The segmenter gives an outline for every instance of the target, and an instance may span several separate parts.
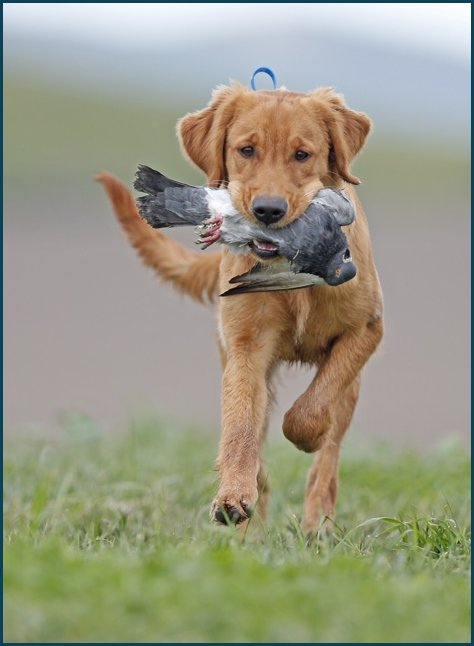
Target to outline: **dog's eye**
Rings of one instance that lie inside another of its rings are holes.
[[[254,147],[250,146],[246,146],[240,149],[240,151],[241,155],[247,158],[252,158],[255,152],[255,151]]]
[[[295,158],[296,161],[304,161],[310,156],[307,152],[302,150],[298,150],[295,154],[294,158]]]

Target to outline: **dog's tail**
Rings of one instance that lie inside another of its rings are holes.
[[[130,242],[135,248],[145,264],[153,269],[165,280],[169,281],[180,291],[187,294],[201,302],[207,299],[212,301],[218,292],[219,269],[221,257],[221,252],[216,252],[203,254],[199,252],[190,251],[160,231],[153,228],[140,218],[133,196],[123,183],[111,174],[106,172],[101,172],[94,179],[102,184],[112,204],[115,213]]]

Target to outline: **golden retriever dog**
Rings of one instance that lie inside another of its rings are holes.
[[[305,532],[315,532],[334,518],[338,484],[339,450],[358,400],[362,368],[380,343],[383,333],[383,302],[365,214],[353,186],[361,182],[350,171],[351,160],[362,149],[372,125],[367,115],[348,109],[342,98],[327,87],[305,94],[283,90],[253,91],[237,84],[216,88],[208,106],[179,120],[178,133],[184,154],[207,175],[209,186],[227,186],[239,211],[251,221],[265,226],[284,227],[303,214],[314,195],[323,187],[343,187],[356,205],[356,220],[344,229],[358,272],[354,279],[338,287],[318,286],[299,290],[238,295],[218,300],[218,343],[223,369],[222,392],[222,433],[218,457],[219,487],[211,508],[212,518],[219,523],[247,521],[258,502],[260,514],[265,514],[267,491],[262,445],[266,432],[273,374],[279,364],[299,362],[315,367],[316,373],[311,383],[283,417],[283,433],[299,450],[318,454],[307,478],[302,527]],[[158,230],[154,230],[139,217],[134,200],[128,189],[109,173],[103,173],[96,178],[104,185],[119,221],[144,262],[181,291],[200,301],[212,298],[229,288],[229,279],[246,271],[258,260],[254,254],[239,256],[225,250],[208,253],[190,251]]]

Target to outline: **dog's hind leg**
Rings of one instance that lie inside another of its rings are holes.
[[[258,495],[258,512],[262,520],[266,520],[270,489],[268,481],[268,474],[263,457],[260,454],[260,465],[257,477]],[[270,377],[267,384],[267,412],[262,434],[262,445],[268,433],[269,417],[271,408],[275,400],[275,397],[272,382]],[[261,446],[261,454],[263,448]]]
[[[356,404],[358,400],[360,388],[360,376],[357,376],[338,401],[334,409],[332,427],[328,432],[309,472],[305,497],[302,527],[305,532],[316,532],[320,529],[330,530],[335,516],[335,508],[338,490],[339,452],[342,439],[351,421]]]
[[[266,520],[269,496],[268,473],[266,469],[265,464],[262,458],[260,458],[260,464],[259,471],[257,475],[258,499],[258,514],[262,520]]]

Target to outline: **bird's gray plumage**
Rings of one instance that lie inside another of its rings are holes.
[[[284,291],[324,284],[326,281],[321,277],[316,275],[305,273],[296,273],[292,270],[290,261],[285,260],[269,264],[257,263],[251,270],[241,275],[232,278],[229,283],[238,285],[229,289],[221,294],[221,296],[227,296],[253,292]]]
[[[267,264],[259,263],[248,273],[231,280],[241,284],[223,293],[227,295],[255,291],[269,291],[293,289],[324,283],[336,286],[354,277],[356,269],[349,252],[346,237],[339,227],[349,225],[355,220],[355,211],[351,202],[342,190],[325,188],[320,190],[303,215],[286,227],[276,228],[263,227],[251,222],[236,210],[227,190],[191,186],[170,180],[160,173],[146,166],[139,166],[134,187],[147,195],[138,198],[137,203],[140,214],[150,225],[156,228],[189,225],[199,225],[216,215],[223,216],[219,241],[236,253],[249,253],[255,240],[269,243],[278,248],[279,261]]]
[[[146,166],[139,165],[134,184],[135,189],[146,194],[136,199],[139,213],[149,224],[155,228],[182,226],[193,224],[197,225],[205,218],[208,205],[206,189],[202,187],[194,187],[177,182]]]

